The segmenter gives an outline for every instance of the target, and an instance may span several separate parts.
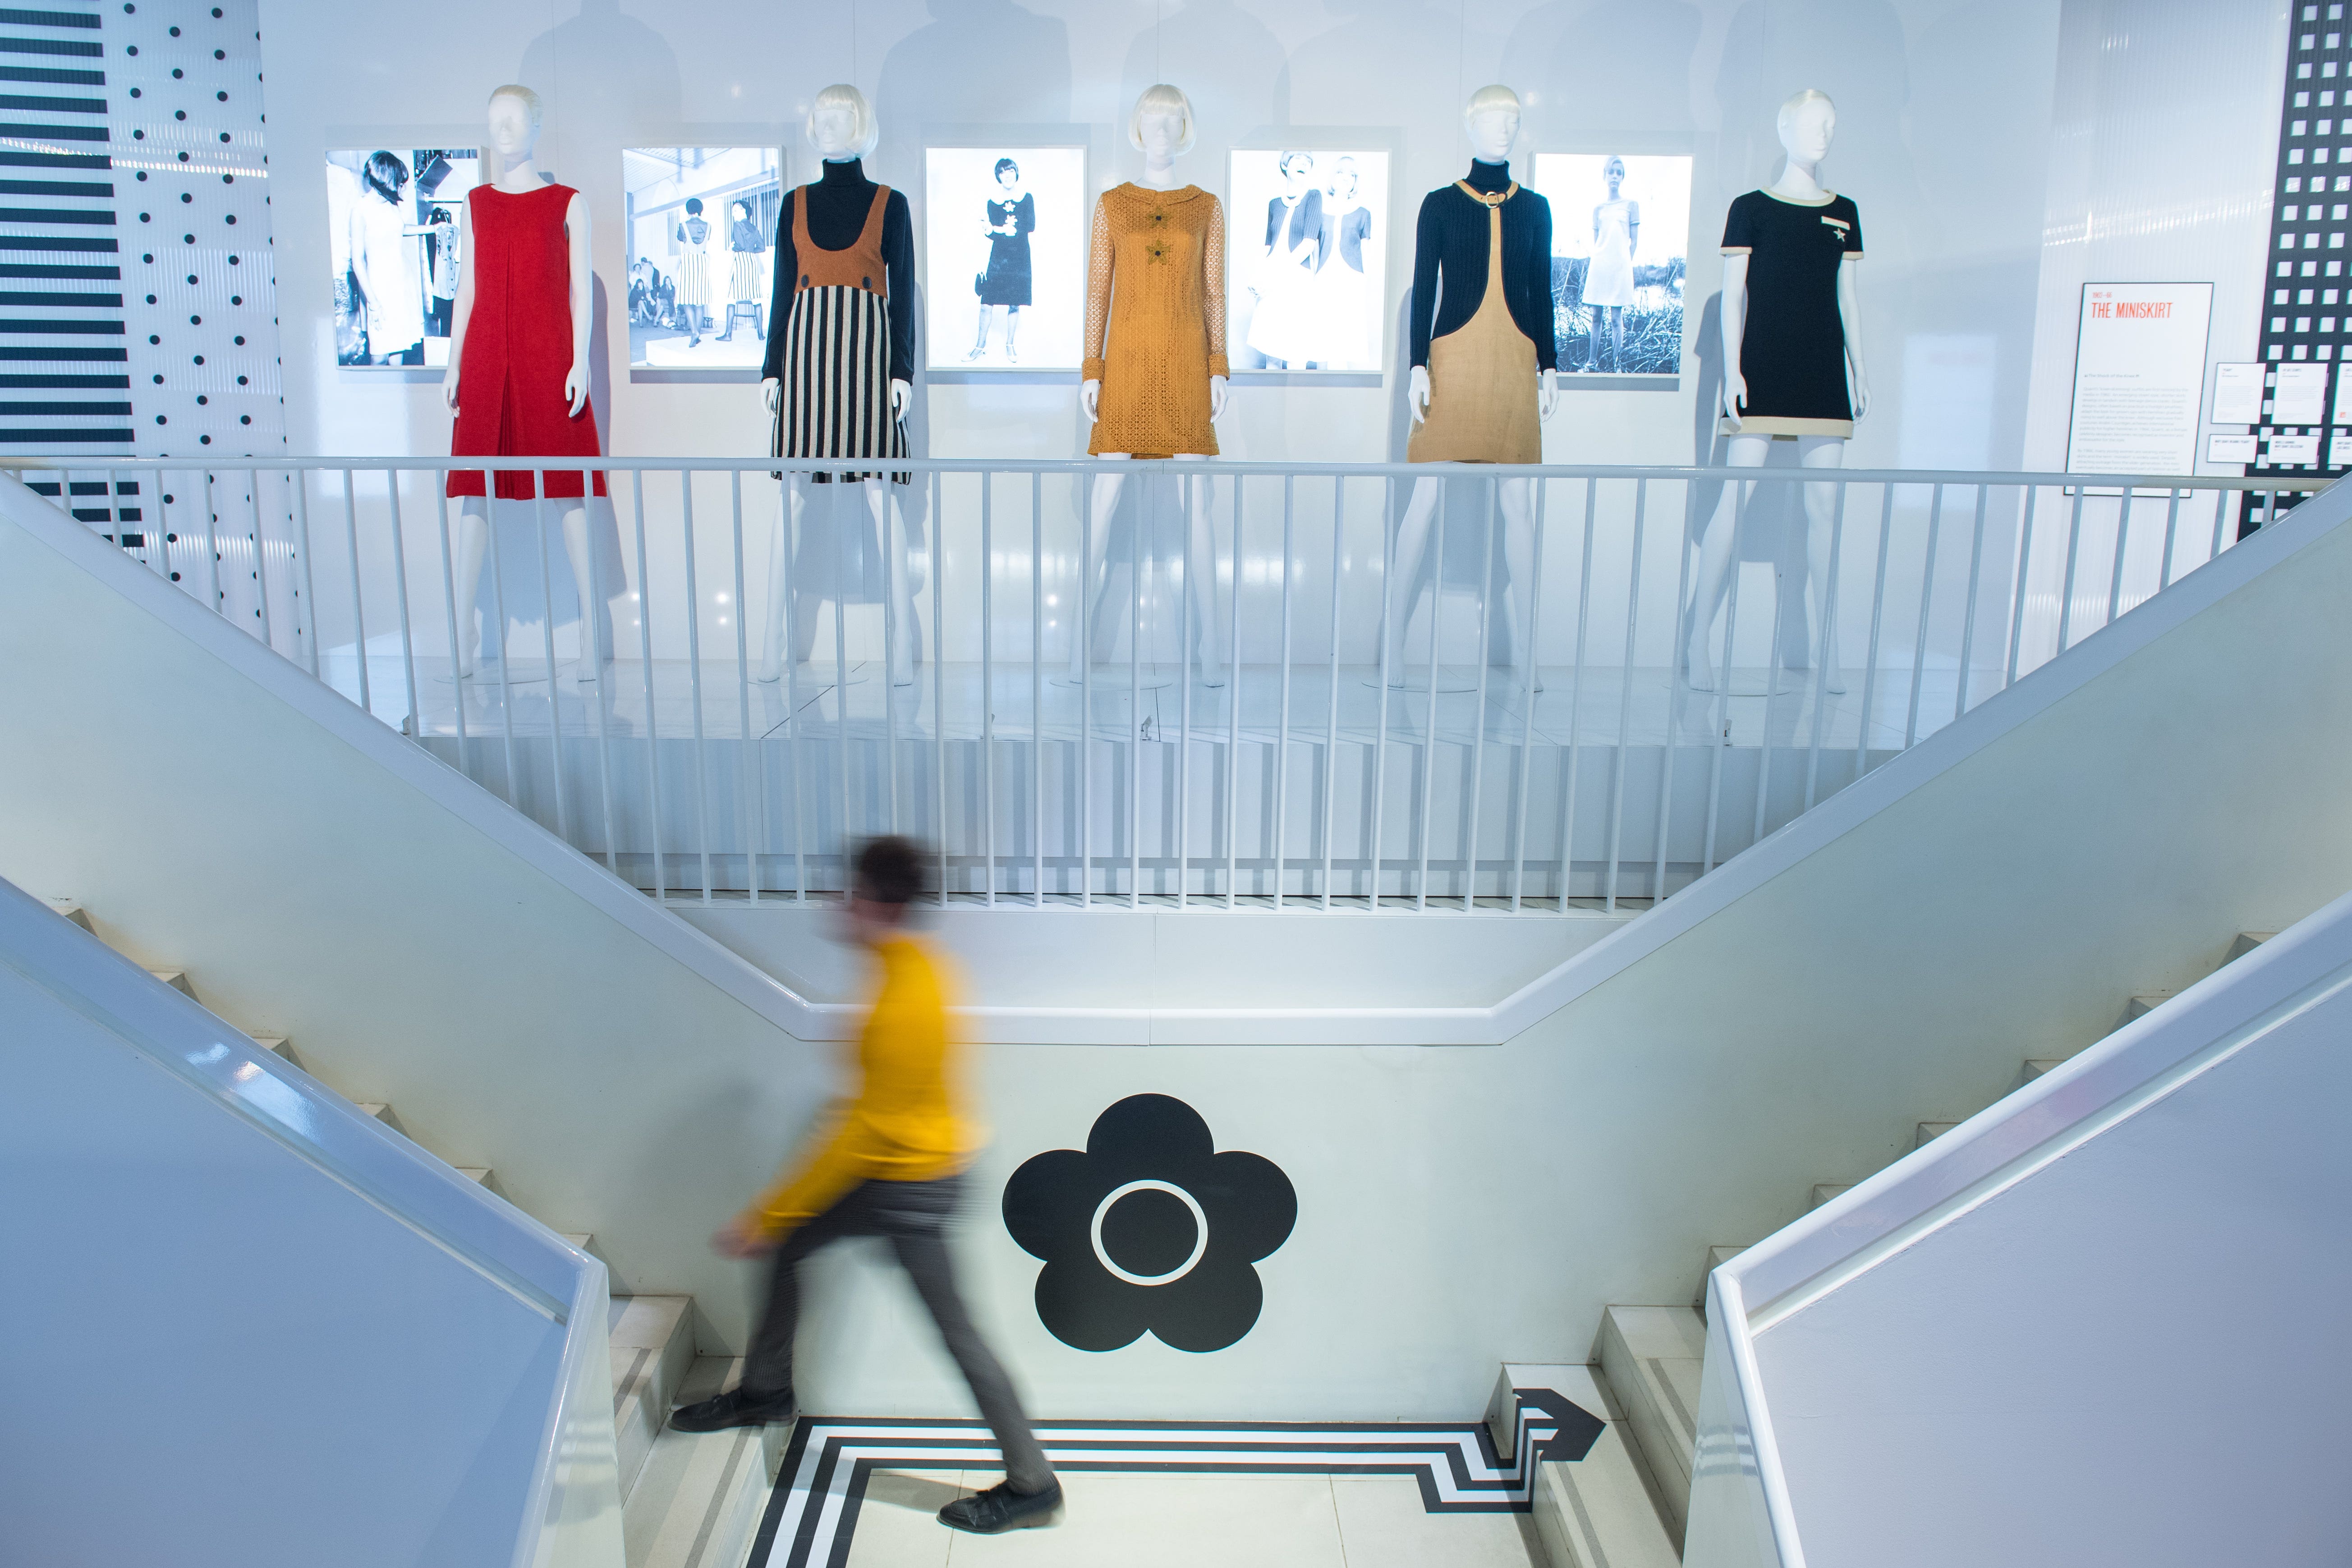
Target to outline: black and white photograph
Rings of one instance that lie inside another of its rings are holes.
[[[782,163],[779,150],[765,147],[625,148],[622,153],[628,283],[627,306],[632,368],[758,368],[764,361],[772,294],[774,232],[782,193]]]
[[[1378,151],[1236,150],[1231,153],[1228,213],[1228,361],[1234,370],[1369,372],[1380,369],[1384,339],[1384,262],[1389,237],[1388,153]]]
[[[1085,292],[1085,248],[1091,209],[1086,192],[1083,147],[933,146],[926,149],[925,241],[927,363],[931,369],[1071,370],[1080,365]]]
[[[1552,281],[1556,310],[1559,368],[1563,374],[1676,375],[1681,366],[1692,160],[1687,156],[1577,153],[1538,154],[1535,160],[1535,186],[1551,205],[1553,242]]]
[[[326,157],[337,363],[345,366],[446,366],[460,258],[461,222],[466,195],[480,178],[479,148],[368,149],[330,151]]]

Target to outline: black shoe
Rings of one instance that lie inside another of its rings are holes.
[[[1024,1494],[1013,1491],[1008,1481],[948,1503],[937,1514],[940,1522],[951,1528],[974,1533],[992,1534],[1015,1529],[1045,1527],[1060,1522],[1064,1493],[1057,1481],[1038,1493]]]
[[[748,1397],[740,1387],[671,1411],[668,1425],[671,1430],[693,1434],[715,1432],[738,1427],[788,1422],[795,1414],[795,1402],[790,1394],[764,1398]]]

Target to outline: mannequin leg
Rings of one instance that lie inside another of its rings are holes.
[[[1391,566],[1391,587],[1390,592],[1389,624],[1382,631],[1390,648],[1388,683],[1391,688],[1404,685],[1403,637],[1417,598],[1416,590],[1440,491],[1437,479],[1418,479],[1400,522],[1395,552]]]
[[[800,487],[787,482],[788,503],[779,517],[770,563],[768,598],[769,615],[764,641],[763,663],[758,679],[772,684],[782,679],[786,629],[791,629],[794,662],[806,663],[814,649],[814,620],[798,592],[788,595],[789,564],[804,503]]]
[[[884,541],[887,579],[886,592],[893,607],[892,646],[886,650],[892,684],[899,686],[913,685],[916,668],[921,663],[922,630],[917,616],[908,567],[909,537],[899,503],[884,480],[869,479],[863,482],[866,501],[879,538]]]
[[[458,644],[457,674],[462,679],[472,675],[478,662],[481,638],[476,610],[483,563],[488,542],[488,500],[482,497],[467,497],[461,506],[454,565],[454,586]]]
[[[594,595],[590,538],[584,504],[567,507],[562,517],[562,529],[580,607],[579,652],[576,679],[583,682],[595,680],[599,666],[613,657],[604,633],[602,611],[604,605]]]
[[[1721,610],[1737,561],[1737,525],[1742,503],[1754,488],[1752,482],[1727,487],[1701,535],[1696,590],[1685,654],[1688,685],[1696,691],[1715,691],[1717,687],[1709,648],[1715,616]],[[1730,437],[1726,461],[1732,468],[1762,468],[1769,450],[1770,437],[1742,435]]]
[[[1185,479],[1190,501],[1186,573],[1192,612],[1188,629],[1197,649],[1202,684],[1213,689],[1225,685],[1223,658],[1230,640],[1230,624],[1217,594],[1216,558],[1210,478],[1203,475]],[[1180,461],[1203,461],[1204,457],[1180,454]]]
[[[1085,619],[1072,626],[1069,676],[1074,682],[1082,679],[1088,658],[1099,659],[1109,640],[1102,625],[1103,598],[1107,590],[1108,573],[1105,559],[1109,523],[1123,489],[1125,475],[1113,472],[1097,474],[1093,480],[1086,529],[1086,546],[1081,565],[1087,577],[1079,587],[1085,607]],[[1129,453],[1100,453],[1105,459],[1127,460]],[[1091,639],[1081,634],[1090,628]]]
[[[1807,518],[1807,573],[1815,634],[1811,646],[1816,662],[1826,673],[1825,690],[1835,694],[1847,690],[1839,659],[1835,622],[1832,613],[1830,568],[1835,506],[1835,487],[1823,483],[1804,486],[1804,502]],[[1845,441],[1835,437],[1803,437],[1800,443],[1800,465],[1809,468],[1842,468]]]
[[[1544,689],[1535,660],[1535,628],[1532,623],[1535,548],[1531,479],[1506,479],[1499,484],[1499,503],[1504,527],[1503,543],[1509,587],[1503,605],[1514,673],[1522,685],[1534,692]]]

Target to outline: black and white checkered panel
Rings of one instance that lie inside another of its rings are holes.
[[[2347,234],[2352,232],[2352,48],[2344,0],[2292,0],[2286,88],[2284,96],[2261,353],[2271,365],[2299,363],[2340,363],[2352,345],[2352,279],[2347,279]],[[2352,406],[2337,372],[2331,372],[2326,426],[2284,426],[2272,423],[2273,403],[2264,401],[2261,461],[2247,469],[2249,475],[2336,476],[2352,466]],[[2270,498],[2281,509],[2294,505],[2296,496]],[[2317,460],[2296,461],[2307,451]]]

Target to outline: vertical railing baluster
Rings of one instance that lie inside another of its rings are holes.
[[[1780,678],[1784,674],[1783,648],[1786,601],[1779,563],[1775,563],[1775,587],[1763,691],[1763,711],[1759,738],[1750,846],[1762,841],[1773,755],[1774,718]],[[1809,489],[1801,485],[1796,487],[1797,515],[1803,520],[1805,546],[1810,547]]]
[[[898,587],[903,578],[893,581],[892,566],[901,557],[905,538],[893,547],[891,519],[900,514],[901,509],[885,502],[876,530],[881,554],[881,574],[883,582],[883,703],[885,722],[882,751],[887,802],[887,831],[895,836],[901,830],[897,759],[896,700],[898,664]]]
[[[2031,590],[2032,531],[2041,487],[2029,483],[2025,488],[2025,500],[2012,593],[2013,601],[2002,689],[2016,683],[2022,647],[2022,627]]]
[[[561,686],[556,671],[552,629],[553,607],[551,568],[547,538],[547,472],[543,469],[534,474],[534,530],[542,581],[542,637],[546,670],[551,750],[551,778],[559,838],[572,845],[564,783],[565,759],[562,738]],[[399,529],[395,499],[394,519],[395,536]],[[405,618],[404,615],[404,641],[405,637]]]
[[[850,727],[847,709],[849,673],[846,658],[845,604],[851,580],[847,552],[849,526],[842,522],[839,489],[847,482],[836,477],[833,487],[825,492],[832,513],[836,548],[836,574],[834,609],[836,656],[835,684],[839,787],[838,825],[841,898],[845,905],[851,890],[853,835],[850,823]],[[884,652],[884,680],[889,680],[887,643]],[[883,568],[885,599],[888,597],[887,563]]]
[[[739,698],[738,830],[744,845],[747,900],[755,908],[761,894],[758,859],[767,837],[764,827],[768,799],[764,743],[754,734],[751,715],[751,683],[749,658],[747,578],[745,560],[741,470],[729,471],[730,538],[732,555]],[[758,817],[756,822],[749,796],[757,795]]]
[[[995,875],[997,868],[996,816],[994,786],[993,687],[993,581],[996,566],[992,532],[992,469],[981,470],[981,697],[982,728],[981,777],[983,810],[984,903],[992,909],[996,902]],[[934,545],[933,571],[938,572],[940,551]],[[939,520],[934,517],[934,538],[938,538]],[[944,710],[938,717],[944,730]]]
[[[1337,729],[1340,672],[1341,563],[1343,551],[1345,475],[1333,474],[1333,528],[1329,571],[1331,588],[1328,660],[1327,668],[1328,702],[1326,748],[1323,756],[1322,774],[1323,789],[1318,820],[1320,841],[1323,848],[1320,886],[1322,910],[1328,911],[1332,906],[1332,877]]]
[[[769,605],[768,616],[781,622],[785,705],[786,759],[791,799],[796,902],[804,906],[810,900],[801,751],[803,715],[797,696],[797,676],[801,661],[795,590],[791,577],[795,566],[792,505],[793,474],[781,470],[776,473],[779,499],[777,549],[782,566],[770,574],[782,596],[782,604]]]
[[[1276,784],[1273,805],[1273,907],[1278,913],[1284,907],[1286,871],[1286,867],[1287,794],[1287,768],[1290,748],[1289,727],[1293,646],[1293,583],[1295,476],[1284,476],[1283,550],[1281,589],[1281,636],[1278,715],[1275,744]],[[1236,597],[1238,602],[1238,556],[1237,552]]]
[[[2159,570],[2159,592],[2171,584],[2177,526],[2182,490],[2178,485],[2168,491],[2168,505]]]
[[[1671,789],[1676,754],[1677,710],[1681,699],[1676,684],[1683,679],[1692,611],[1690,573],[1692,563],[1690,536],[1695,520],[1696,480],[1684,480],[1685,511],[1683,536],[1676,543],[1678,570],[1674,637],[1668,655],[1663,752],[1659,776],[1651,900],[1654,910],[1667,898],[1664,889],[1672,804]],[[1563,857],[1561,910],[1566,911],[1566,862]]]
[[[1933,486],[1928,526],[1922,564],[1920,601],[1912,664],[1912,679],[1906,714],[1904,747],[1906,751],[1916,742],[1918,711],[1923,687],[1925,660],[1930,628],[1933,586],[1939,544],[1940,519],[1946,487],[1939,481]]]
[[[597,637],[601,618],[609,608],[609,597],[604,589],[596,530],[584,528],[591,604],[583,609],[582,641],[591,660],[594,710],[593,733],[598,772],[599,798],[605,847],[604,862],[608,870],[619,876],[617,825],[614,809],[608,691],[604,651]],[[593,491],[593,481],[583,479],[583,512]]]
[[[2113,559],[2109,598],[2102,626],[2113,624],[2118,613],[2122,584],[2127,555],[2128,538],[2137,494],[2134,487],[2126,484],[2119,501],[2116,530],[2112,552]]]
[[[421,737],[421,719],[404,556],[404,522],[399,496],[399,470],[396,467],[386,471],[388,508],[401,647],[408,705],[407,718],[402,728],[404,733],[413,732]],[[255,543],[257,563],[260,544],[257,531]]]
[[[1242,476],[1235,474],[1233,480],[1232,516],[1233,588],[1229,617],[1230,636],[1226,670],[1229,721],[1226,758],[1226,909],[1237,907],[1237,853],[1239,828],[1238,771],[1239,717],[1241,700],[1241,552],[1244,520]],[[1203,586],[1210,605],[1213,605],[1215,587],[1213,580]],[[1211,503],[1213,508],[1213,487],[1212,483]],[[1212,574],[1215,569],[1212,552]]]
[[[360,550],[357,531],[353,470],[347,467],[342,469],[346,528],[353,616],[354,646],[358,676],[360,707],[373,717],[373,711],[364,619]],[[198,500],[209,510],[208,497],[200,497]]]
[[[225,597],[220,580],[220,549],[214,489],[214,474],[208,469],[201,469],[202,487],[199,499],[203,510],[208,586],[212,592],[207,606],[217,615],[226,616]],[[61,483],[60,500],[69,516],[72,507],[71,499],[66,486]]]
[[[1569,742],[1566,751],[1559,841],[1562,858],[1559,911],[1564,914],[1569,908],[1572,880],[1575,806],[1580,781],[1580,699],[1586,664],[1597,499],[1597,478],[1587,477],[1580,560],[1580,574],[1575,637],[1572,654],[1569,718]]]
[[[466,727],[464,694],[460,668],[463,658],[454,582],[454,564],[448,524],[446,482],[436,487],[436,515],[444,586],[446,627],[450,652],[451,690],[458,770],[471,779],[476,777]],[[300,483],[303,476],[298,471],[296,478],[299,488],[307,489]],[[317,641],[315,630],[311,639],[314,650]],[[466,616],[470,626],[470,606]]]
[[[702,668],[699,651],[699,603],[691,469],[682,467],[679,471],[681,493],[681,542],[685,578],[685,601],[696,795],[695,819],[700,868],[702,902],[713,902],[714,882],[710,840]]]
[[[267,564],[267,530],[263,521],[260,498],[260,469],[247,469],[248,491],[253,531],[251,537],[254,550],[254,577],[257,586],[257,616],[261,626],[261,637],[265,646],[276,651],[273,625],[269,608]],[[110,526],[113,528],[119,548],[121,529],[110,485],[105,496]],[[412,691],[412,712],[415,706]]]
[[[1838,623],[1843,526],[1851,479],[1840,479],[1837,486],[1829,562],[1820,610],[1820,626],[1813,647],[1816,676],[1802,810],[1809,811],[1816,802],[1820,760],[1825,728],[1825,714],[1831,678],[1840,672],[1833,668],[1830,654]]]
[[[1438,509],[1438,522],[1432,580],[1432,609],[1430,631],[1429,684],[1421,774],[1421,789],[1417,805],[1419,848],[1415,891],[1415,910],[1426,910],[1432,821],[1431,799],[1438,715],[1440,636],[1444,580],[1444,556],[1450,510],[1450,490],[1441,489]]]
[[[943,475],[936,469],[931,475],[930,521],[928,575],[933,595],[930,636],[932,644],[935,813],[939,860],[938,883],[940,905],[945,909],[948,900],[948,870],[949,836],[944,671],[944,620],[943,599],[944,547]]]
[[[1875,705],[1877,662],[1881,641],[1892,529],[1895,485],[1882,480],[1882,515],[1880,521],[1877,560],[1872,602],[1871,629],[1867,646],[1863,700],[1858,718],[1853,778],[1858,781],[1866,771],[1870,723]]]
[[[1603,894],[1603,911],[1613,914],[1616,910],[1620,870],[1627,752],[1629,741],[1646,504],[1646,478],[1635,479],[1635,504],[1631,542],[1625,644],[1621,674],[1622,682],[1611,776],[1611,820]],[[1532,715],[1533,691],[1529,691],[1529,709]]]
[[[1477,862],[1476,848],[1485,745],[1486,709],[1491,658],[1494,541],[1500,522],[1499,494],[1500,479],[1488,479],[1486,509],[1476,644],[1476,675],[1470,727],[1468,793],[1456,817],[1464,846],[1463,910],[1466,913],[1474,909]]]
[[[658,746],[658,722],[651,626],[655,600],[648,568],[645,490],[649,470],[641,467],[632,470],[631,483],[636,549],[637,586],[635,594],[641,654],[641,685],[644,698],[648,798],[648,831],[653,876],[652,897],[665,899],[667,889],[662,847],[663,816]]]
[[[1032,471],[1032,689],[1033,703],[1031,720],[1032,754],[1029,780],[1033,857],[1033,908],[1042,909],[1045,903],[1044,805],[1045,717],[1042,705],[1043,678],[1043,626],[1045,560],[1042,546],[1042,494],[1044,472]],[[1090,476],[1081,471],[1075,482],[1090,484]]]
[[[1127,738],[1123,746],[1128,755],[1127,777],[1128,790],[1127,833],[1130,850],[1129,907],[1140,908],[1139,796],[1142,764],[1140,674],[1143,637],[1142,605],[1147,551],[1157,545],[1158,474],[1149,479],[1142,516],[1136,522],[1131,552],[1129,652],[1130,683]]]
[[[2069,645],[2081,533],[2082,516],[2087,486],[2078,482],[2074,486],[2074,499],[2071,513],[2056,644],[2053,659],[2063,653]]]
[[[1990,484],[1977,485],[1977,501],[1972,523],[1969,575],[1964,608],[1964,617],[1953,718],[1955,721],[1966,712],[1972,677],[1972,652],[1979,598]]]
[[[1092,560],[1093,485],[1088,482],[1081,498],[1079,574],[1074,605],[1080,668],[1080,712],[1075,749],[1079,800],[1079,906],[1090,907],[1093,871],[1090,754],[1092,726],[1091,687],[1093,628],[1091,623],[1096,577]],[[1108,522],[1106,519],[1106,548],[1108,544]]]
[[[1199,496],[1197,476],[1186,475],[1180,479],[1180,497],[1185,531],[1180,616],[1179,736],[1177,745],[1177,831],[1176,861],[1177,909],[1181,911],[1189,907],[1190,753],[1192,731],[1195,605],[1203,627],[1199,640],[1205,650],[1213,627],[1213,584],[1196,584],[1192,568],[1191,521]]]
[[[1753,480],[1739,487],[1735,505],[1732,558],[1725,612],[1726,631],[1714,698],[1710,703],[1709,766],[1706,815],[1699,876],[1709,874],[1717,863],[1715,854],[1718,826],[1723,756],[1729,744],[1732,719],[1728,705],[1734,682],[1737,618],[1743,574],[1739,570],[1738,545],[1759,485]],[[1769,662],[1768,658],[1767,679],[1769,688]]]
[[[514,731],[514,706],[510,662],[506,656],[509,623],[503,592],[502,552],[492,503],[495,498],[495,479],[486,479],[484,527],[499,634],[499,660],[503,749],[509,804],[537,819],[525,806]],[[551,669],[547,676],[551,685],[553,678]]]
[[[309,523],[307,470],[297,469],[290,475],[296,500],[297,538],[301,554],[302,595],[306,609],[298,617],[298,626],[307,628],[309,668],[315,679],[320,673],[319,617]],[[163,542],[168,536],[162,531],[162,473],[152,476],[152,493],[143,499],[142,513],[152,512],[157,521],[156,530],[148,536],[152,541]]]

